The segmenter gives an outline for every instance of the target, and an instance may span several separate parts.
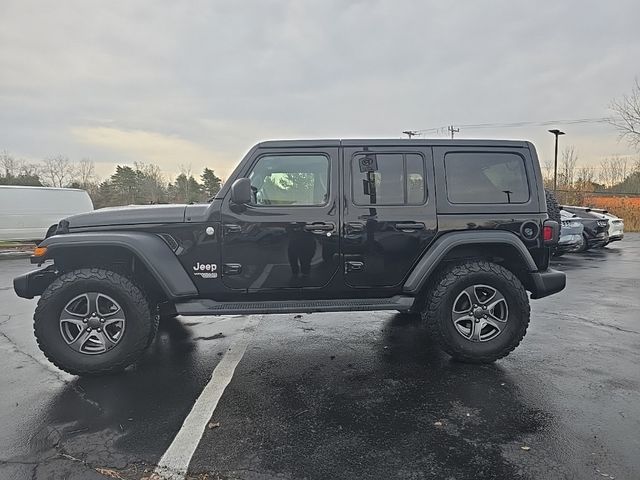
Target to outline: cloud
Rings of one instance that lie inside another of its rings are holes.
[[[155,164],[167,172],[177,172],[181,167],[190,168],[196,173],[207,166],[224,175],[229,174],[228,165],[223,156],[206,147],[173,135],[164,135],[160,133],[140,130],[125,130],[109,127],[72,127],[72,134],[77,141],[96,147],[112,151],[120,157],[133,161],[138,161]]]

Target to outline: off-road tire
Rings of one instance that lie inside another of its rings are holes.
[[[556,221],[560,226],[561,220],[560,208],[557,200],[554,194],[550,190],[545,189],[546,202],[547,208],[547,214],[550,220]]]
[[[521,282],[511,271],[495,263],[479,260],[453,264],[441,270],[427,295],[425,308],[421,314],[425,324],[443,350],[457,360],[472,363],[490,363],[506,356],[518,346],[526,333],[530,317],[529,299]],[[484,284],[499,290],[506,300],[509,313],[505,328],[497,337],[485,342],[473,342],[460,335],[453,324],[452,317],[453,302],[464,288],[475,284]]]
[[[125,276],[109,270],[98,268],[82,268],[64,274],[51,283],[39,299],[34,316],[34,331],[38,345],[48,359],[59,368],[73,375],[90,376],[118,373],[137,361],[157,331],[158,325],[157,318],[151,313],[148,301],[138,286]],[[123,310],[126,318],[126,326],[122,338],[112,349],[100,354],[90,355],[77,352],[68,346],[62,337],[59,326],[60,313],[67,303],[76,296],[91,291],[102,293],[116,300]]]

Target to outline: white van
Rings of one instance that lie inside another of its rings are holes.
[[[50,226],[58,223],[61,219],[75,214],[93,211],[93,204],[87,192],[79,189],[19,186],[0,186],[0,241],[38,241],[44,239],[47,231]]]

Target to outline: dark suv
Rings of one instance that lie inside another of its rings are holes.
[[[25,298],[41,295],[35,314],[35,335],[44,354],[61,369],[76,374],[98,374],[119,371],[134,362],[154,338],[160,318],[165,315],[209,315],[390,310],[420,314],[445,351],[457,359],[473,362],[490,362],[507,355],[521,342],[529,322],[529,300],[556,293],[565,287],[565,274],[549,269],[550,248],[558,241],[559,224],[548,219],[542,179],[534,145],[523,141],[376,140],[301,140],[263,142],[251,149],[210,204],[142,206],[100,210],[63,219],[36,249],[31,262],[50,265],[14,279],[15,292]]]

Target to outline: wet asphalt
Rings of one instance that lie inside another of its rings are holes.
[[[568,275],[568,288],[561,294],[532,302],[532,321],[523,343],[510,356],[492,365],[474,366],[453,362],[434,345],[427,332],[402,315],[384,312],[263,316],[244,356],[217,407],[190,464],[189,473],[192,478],[289,479],[565,479],[640,479],[640,234],[628,234],[623,241],[583,255],[566,255],[553,262]],[[17,298],[11,288],[11,278],[31,268],[26,259],[0,260],[0,479],[39,479],[148,478],[228,347],[239,337],[246,320],[242,317],[180,318],[162,323],[159,335],[139,364],[119,376],[83,379],[64,374],[48,363],[34,342],[31,319],[36,302]]]

